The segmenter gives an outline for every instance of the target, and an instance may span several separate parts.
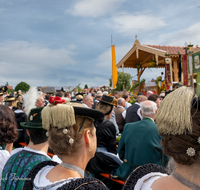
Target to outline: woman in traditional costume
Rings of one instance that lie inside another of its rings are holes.
[[[4,105],[0,105],[0,179],[2,175],[2,171],[5,164],[9,157],[13,147],[13,143],[18,137],[17,128],[17,124],[15,120],[15,116],[13,112],[9,107]],[[5,150],[2,149],[4,149],[3,145],[5,145]],[[0,185],[1,187],[1,183]]]
[[[162,135],[162,139],[161,142],[163,147],[163,151],[167,156],[172,157],[168,165],[168,172],[163,167],[152,164],[142,165],[144,166],[139,167],[132,172],[127,180],[123,190],[133,189],[136,190],[183,190],[200,190],[200,101],[198,97],[194,97],[194,92],[193,88],[185,87],[180,87],[166,96],[162,102],[156,116],[156,121],[160,135]]]
[[[87,164],[90,159],[94,156],[96,149],[96,130],[94,126],[94,121],[103,119],[104,115],[102,112],[95,110],[87,108],[83,105],[78,103],[65,104],[49,105],[44,108],[42,112],[42,117],[43,127],[48,131],[47,134],[49,137],[49,145],[56,155],[60,158],[62,162],[60,164],[50,161],[43,162],[35,166],[27,178],[33,179],[25,182],[28,182],[24,185],[24,189],[32,189],[36,190],[41,189],[49,189],[53,190],[58,188],[63,189],[107,189],[107,187],[100,181],[94,178],[84,178],[84,171]],[[52,103],[56,104],[56,100]]]

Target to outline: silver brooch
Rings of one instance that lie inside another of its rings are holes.
[[[67,129],[63,129],[63,133],[66,134],[68,133],[68,130]]]
[[[73,144],[74,143],[74,139],[70,138],[69,141],[70,144]]]
[[[198,137],[198,142],[200,145],[200,137]]]
[[[33,116],[31,114],[30,119],[31,122],[33,120]]]
[[[186,152],[188,156],[194,156],[195,154],[195,149],[191,147],[187,149]]]
[[[49,132],[47,130],[46,135],[48,138],[49,136]]]

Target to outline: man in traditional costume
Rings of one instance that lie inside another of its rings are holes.
[[[4,102],[5,100],[5,105],[9,106],[9,108],[13,110],[15,103],[15,97],[13,96],[6,96]]]
[[[125,120],[123,116],[123,114],[126,110],[125,111],[126,103],[126,102],[124,98],[118,98],[118,106],[115,106],[114,109],[116,120],[117,124],[119,128],[119,130],[120,134],[123,130],[125,124]]]
[[[34,108],[36,109],[32,109],[29,115],[28,122],[24,122],[20,123],[23,128],[27,129],[27,132],[30,137],[30,140],[28,146],[23,148],[18,148],[14,150],[11,152],[11,156],[8,160],[4,167],[2,174],[1,187],[1,189],[22,189],[25,181],[30,179],[26,178],[32,168],[39,163],[43,161],[49,161],[52,159],[47,155],[48,145],[49,147],[48,142],[47,143],[48,138],[46,135],[46,131],[42,127],[41,114],[41,110],[44,108]]]
[[[147,98],[147,97],[142,95],[138,95],[140,96],[137,96],[135,104],[134,104],[127,109],[126,112],[125,123],[129,123],[134,122],[141,120],[142,120],[142,117],[140,113],[140,103],[148,99]]]
[[[3,104],[4,98],[3,94],[4,93],[0,92],[0,105]]]
[[[2,86],[0,89],[0,105],[4,105],[4,95],[7,91],[8,87],[7,89],[7,86]]]
[[[160,143],[161,137],[158,132],[158,130],[154,121],[157,111],[157,107],[155,102],[149,101],[145,101],[141,103],[141,113],[143,117],[141,121],[129,123],[125,125],[121,139],[120,139],[118,151],[120,159],[123,160],[123,164],[116,170],[116,176],[124,180],[126,180],[129,175],[133,170],[139,166],[144,165],[142,164],[152,163],[160,165],[164,165],[166,164],[164,160],[166,159],[162,151],[162,148]]]

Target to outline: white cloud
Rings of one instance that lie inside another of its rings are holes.
[[[52,67],[56,64],[59,66],[70,64],[74,64],[75,63],[73,59],[71,57],[73,54],[70,50],[62,48],[60,49],[49,49],[47,45],[38,43],[31,43],[23,41],[19,41],[15,42],[9,41],[10,42],[5,42],[0,44],[0,53],[1,61],[5,62],[9,64],[18,64],[18,66],[23,66],[27,65],[32,66],[41,66],[46,67],[44,66]]]
[[[150,31],[157,30],[162,27],[166,25],[166,24],[162,17],[153,16],[152,14],[134,14],[124,13],[112,17],[112,22],[114,22],[114,26],[117,32],[121,33],[124,35],[132,35],[137,33],[141,33]]]
[[[184,44],[186,41],[189,45],[189,41],[190,42],[195,45],[197,44],[200,45],[200,36],[199,34],[200,22],[198,22],[186,28],[168,33],[163,34],[158,37],[157,44],[164,44],[178,46],[184,46]]]
[[[26,41],[20,41],[14,42],[10,41],[6,42],[0,44],[0,58],[1,56],[0,65],[1,69],[0,70],[0,79],[1,83],[8,81],[11,85],[15,85],[21,81],[29,82],[30,85],[46,85],[49,80],[49,84],[54,83],[58,79],[59,73],[57,73],[57,70],[62,70],[62,68],[66,70],[69,65],[75,65],[76,63],[73,57],[74,53],[70,50],[62,48],[60,49],[51,49],[45,44],[25,42]]]
[[[73,15],[73,16],[90,17],[97,17],[102,16],[106,14],[110,14],[111,13],[119,7],[122,2],[127,1],[125,0],[78,0],[73,6],[72,8],[67,10],[66,13],[69,13]]]

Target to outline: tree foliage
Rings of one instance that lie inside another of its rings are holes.
[[[88,89],[88,85],[86,84],[84,88],[84,89]]]
[[[16,85],[15,90],[15,91],[22,90],[20,91],[25,92],[29,90],[30,86],[30,85],[25,82],[20,82],[20,83]]]
[[[118,79],[116,87],[116,89],[114,90],[123,91],[123,86],[124,84],[124,89],[129,90],[131,86],[131,82],[130,82],[132,78],[132,77],[129,73],[119,72],[118,73]],[[109,82],[111,86],[112,84],[112,79],[109,79]]]

